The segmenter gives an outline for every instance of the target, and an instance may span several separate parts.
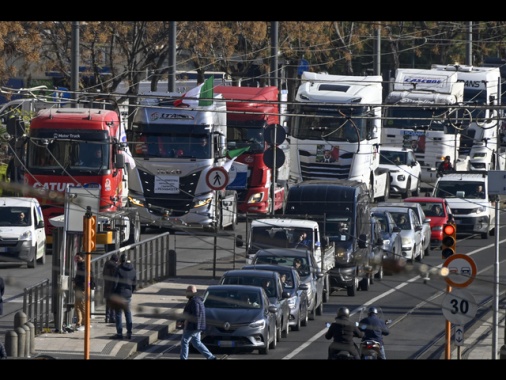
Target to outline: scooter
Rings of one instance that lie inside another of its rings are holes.
[[[356,360],[355,356],[350,352],[346,350],[331,350],[332,342],[329,346],[329,355],[328,359],[331,360]],[[331,324],[332,323],[326,323],[326,327],[329,328]],[[360,350],[356,343],[355,342],[356,349],[357,347],[358,352],[360,352]],[[358,326],[358,321],[354,323]]]
[[[381,348],[381,343],[375,340],[371,339],[365,339],[361,341],[360,346],[361,360],[379,360],[380,356]],[[367,308],[362,308],[360,314],[359,321],[366,317],[367,312]],[[377,307],[378,311],[378,316],[380,319],[384,319],[383,314],[381,308]],[[388,326],[393,321],[388,319],[384,321]]]

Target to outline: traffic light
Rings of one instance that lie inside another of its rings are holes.
[[[444,224],[443,227],[442,250],[442,258],[445,259],[449,258],[452,255],[456,253],[456,226],[450,223],[448,224]]]
[[[83,251],[87,253],[95,251],[96,247],[96,216],[85,215],[83,219]]]

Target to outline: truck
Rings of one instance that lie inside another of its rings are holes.
[[[259,249],[280,248],[296,248],[298,236],[304,231],[307,236],[308,244],[301,248],[308,250],[312,253],[319,266],[319,270],[324,276],[324,289],[323,302],[327,302],[330,288],[329,275],[329,271],[335,266],[335,245],[329,241],[328,237],[324,236],[321,232],[320,224],[316,221],[302,218],[278,217],[253,219],[248,224],[245,248],[246,248],[246,264],[252,264],[252,260],[256,253]],[[243,247],[244,243],[241,235],[237,235],[236,247]]]
[[[385,145],[412,148],[421,167],[421,189],[430,192],[437,179],[437,168],[440,162],[447,156],[451,157],[455,166],[457,159],[461,137],[461,131],[459,125],[458,107],[463,101],[464,83],[458,81],[457,73],[427,69],[416,69],[398,68],[396,72],[393,85],[385,100],[384,111],[384,125],[382,129],[381,143]]]
[[[140,215],[128,204],[128,176],[126,170],[125,145],[121,140],[124,133],[118,109],[88,108],[81,105],[81,109],[67,107],[41,110],[31,119],[26,149],[26,165],[23,192],[24,196],[35,196],[41,205],[46,222],[45,227],[48,249],[52,248],[53,238],[52,233],[64,217],[65,193],[69,187],[90,188],[99,189],[99,207],[97,216],[97,227],[96,244],[102,244],[107,251],[113,250],[125,245],[140,241]],[[100,152],[100,159],[93,161],[95,152]]]
[[[294,109],[290,111],[290,184],[310,180],[341,180],[345,179],[365,183],[372,200],[386,201],[389,197],[390,189],[390,174],[388,170],[379,166],[379,156],[381,139],[383,90],[382,89],[382,76],[347,76],[319,73],[303,72],[296,96]]]
[[[487,239],[495,234],[495,212],[496,204],[499,200],[499,196],[494,194],[489,194],[488,172],[480,170],[478,171],[462,171],[445,174],[436,181],[432,196],[435,197],[445,198],[452,212],[452,214],[457,230],[457,234],[466,235],[478,234],[482,239]],[[477,192],[478,185],[482,187],[480,193]]]
[[[222,95],[213,92],[206,102],[192,101],[190,92],[184,94],[165,92],[148,92],[139,96],[139,103],[127,132],[127,139],[136,167],[129,167],[129,196],[130,204],[137,209],[141,218],[141,229],[152,228],[187,229],[197,228],[212,232],[225,229],[234,229],[237,222],[237,191],[226,189],[228,175],[232,161],[227,158],[227,142],[226,105]]]
[[[279,91],[276,86],[258,87],[216,86],[214,91],[223,95],[227,109],[227,148],[229,152],[238,151],[244,151],[235,160],[230,171],[235,171],[235,180],[228,185],[227,189],[236,190],[238,197],[238,213],[271,214],[275,212],[282,213],[286,196],[289,170],[289,150],[286,138],[280,146],[285,158],[283,165],[276,167],[276,171],[267,166],[264,159],[265,150],[269,148],[264,135],[269,132],[268,128],[283,128],[280,124],[280,106]]]
[[[348,296],[354,296],[357,290],[368,290],[374,276],[381,271],[381,261],[377,262],[373,254],[370,222],[371,214],[371,199],[366,184],[360,181],[342,180],[309,180],[290,186],[285,207],[285,216],[293,218],[304,218],[318,221],[319,227],[323,234],[335,248],[334,263],[328,271],[329,281],[329,294],[340,289],[345,289]]]
[[[489,107],[500,105],[499,88],[501,80],[501,75],[499,67],[479,67],[468,65],[439,65],[433,64],[430,69],[457,73],[457,82],[464,82],[464,106],[470,106],[459,111],[464,122],[461,126],[462,130],[460,137],[458,160],[463,163],[463,170],[504,170],[504,159],[506,148],[501,148],[500,123],[498,109]]]

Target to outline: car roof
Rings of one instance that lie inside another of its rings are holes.
[[[412,202],[410,203],[417,202],[415,203],[424,202],[445,203],[446,203],[446,199],[445,198],[437,197],[409,197],[404,199],[404,202]]]
[[[231,276],[248,277],[260,277],[271,278],[276,277],[280,274],[276,271],[268,270],[245,269],[232,269],[234,270],[225,271],[227,272],[223,273],[222,277],[228,277],[226,276],[233,277]]]
[[[295,248],[268,248],[266,249],[259,249],[256,253],[256,255],[260,256],[264,255],[265,256],[279,256],[284,257],[282,256],[297,257],[306,257],[308,253],[307,254],[308,251],[303,249]]]
[[[243,266],[241,270],[245,270],[266,271],[275,271],[279,273],[282,272],[293,272],[298,273],[296,269],[293,267],[284,266],[268,264],[251,264]]]
[[[391,212],[402,212],[409,213],[410,211],[414,213],[414,211],[409,207],[390,206],[377,206],[373,208],[376,210],[383,210]]]
[[[261,292],[265,290],[261,287],[250,285],[225,284],[217,284],[215,285],[209,285],[206,290],[209,291],[214,290],[218,290],[222,289],[227,290],[254,291]]]

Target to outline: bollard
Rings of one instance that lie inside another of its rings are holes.
[[[35,346],[35,325],[31,322],[27,322],[25,325],[29,327],[30,331],[30,354],[34,354],[36,353]]]
[[[14,330],[10,330],[5,333],[5,346],[8,358],[17,358],[18,356],[18,335]]]
[[[15,330],[18,336],[18,353],[17,357],[25,357],[26,343],[26,332],[24,328],[22,327],[17,327]]]
[[[15,314],[14,319],[14,328],[22,327],[28,320],[27,315],[23,312],[21,311],[19,311]]]
[[[174,250],[169,250],[168,262],[169,266],[168,271],[168,276],[171,277],[176,277],[177,257],[176,251]]]
[[[23,357],[29,358],[31,355],[30,356],[31,350],[31,334],[30,327],[25,324],[21,327],[25,330],[25,349]]]
[[[94,289],[90,289],[90,319],[94,319],[95,317],[95,291]]]

